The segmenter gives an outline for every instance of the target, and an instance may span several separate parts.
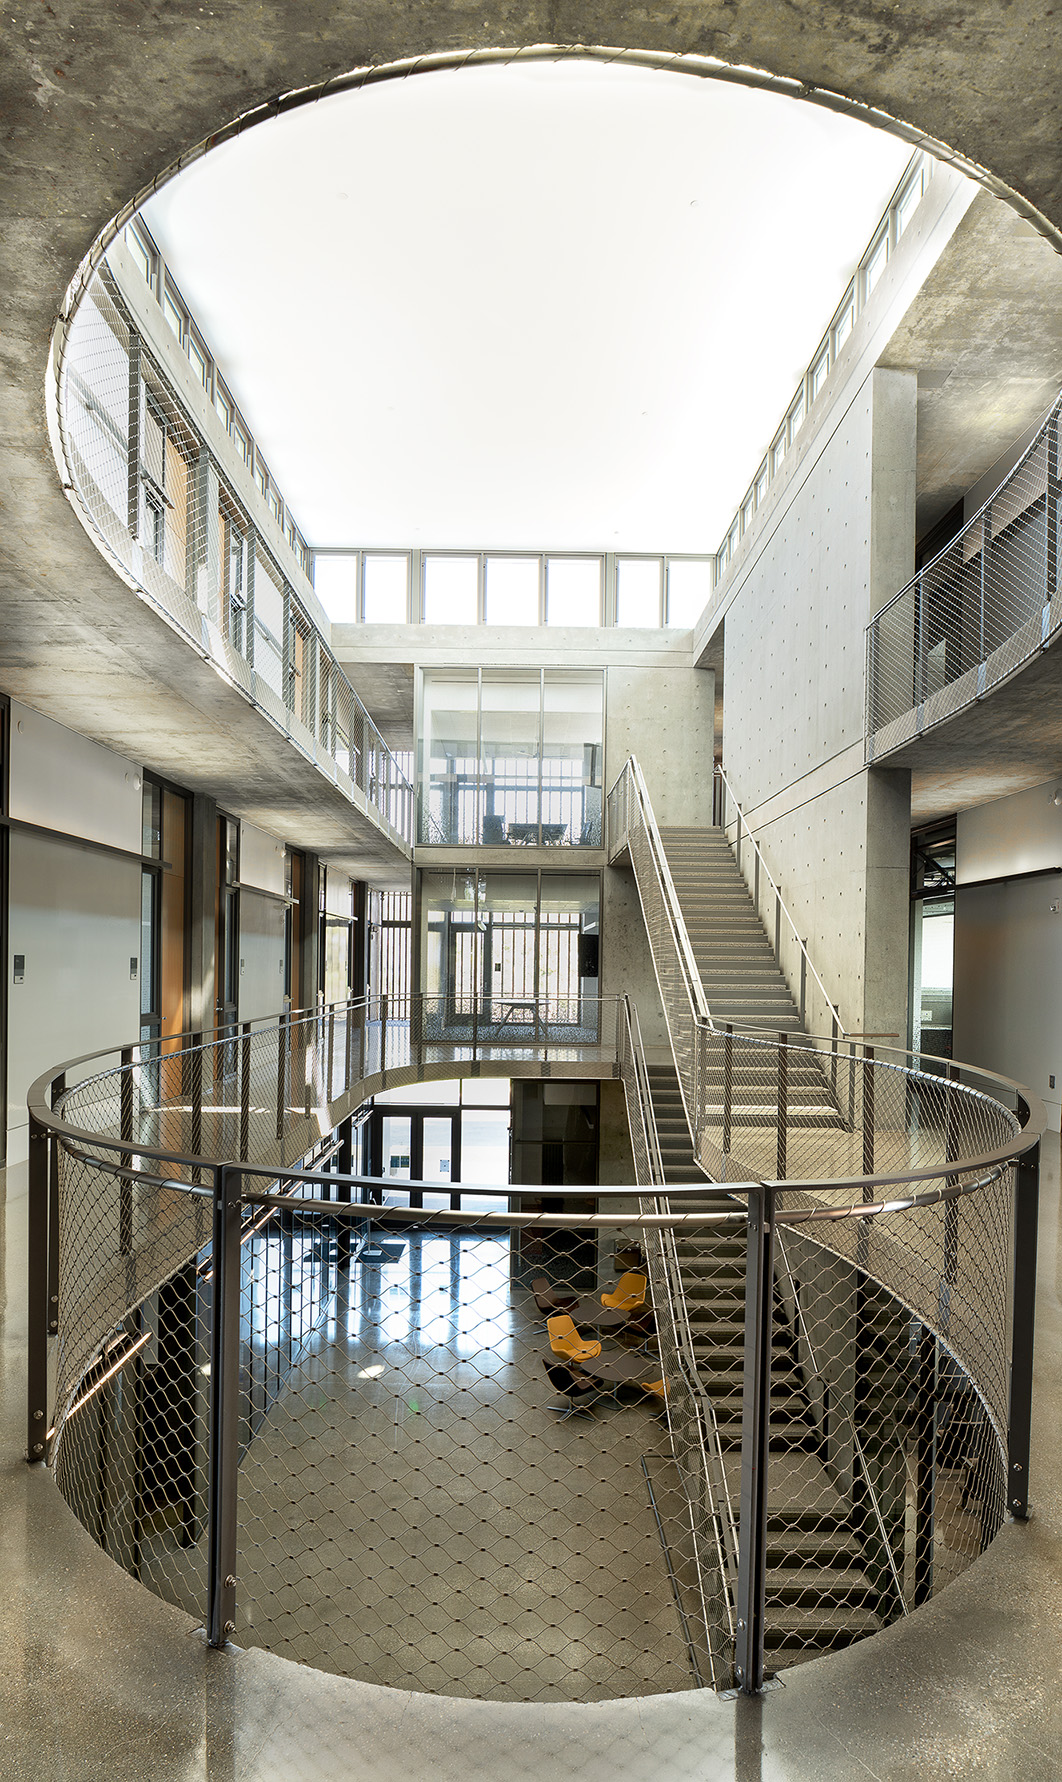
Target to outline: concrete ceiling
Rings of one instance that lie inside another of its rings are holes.
[[[208,8],[183,0],[133,11],[126,0],[11,0],[1,20],[0,101],[4,118],[0,248],[0,510],[2,514],[0,686],[155,770],[222,793],[227,806],[289,838],[355,861],[363,845],[313,769],[192,657],[186,646],[111,573],[79,526],[61,490],[47,438],[43,393],[50,333],[68,283],[99,230],[178,157],[242,112],[359,66],[438,52],[539,43],[596,44],[712,56],[802,82],[804,96],[828,103],[836,93],[888,113],[985,166],[1055,229],[1062,223],[1062,95],[1057,78],[1057,25],[1034,0],[975,0],[957,13],[951,0],[883,10],[877,0],[840,5],[821,0],[735,0],[661,8],[594,3],[542,5],[516,0],[495,17],[463,0],[440,7],[435,0],[363,0],[357,8],[282,0],[217,0]]]
[[[1062,777],[1062,647],[1057,643],[1004,685],[993,689],[991,694],[889,756],[881,764],[886,768],[911,769],[912,825],[919,825]]]
[[[918,371],[917,534],[922,538],[1046,409],[1062,385],[1062,258],[1044,238],[1005,204],[984,192],[978,194],[894,335],[881,363]]]

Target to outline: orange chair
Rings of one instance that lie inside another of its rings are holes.
[[[643,1274],[631,1271],[621,1276],[613,1292],[604,1291],[601,1295],[601,1304],[611,1309],[631,1312],[644,1305],[647,1291],[647,1277]]]
[[[546,1321],[552,1351],[568,1361],[577,1362],[600,1355],[602,1346],[599,1341],[586,1341],[580,1335],[571,1317],[565,1314],[556,1314]]]

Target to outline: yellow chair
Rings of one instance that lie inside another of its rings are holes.
[[[630,1312],[644,1305],[647,1291],[647,1277],[643,1274],[631,1271],[621,1276],[613,1292],[604,1291],[601,1295],[602,1305],[611,1309]]]
[[[556,1314],[546,1321],[552,1352],[570,1361],[577,1362],[600,1355],[602,1346],[599,1341],[587,1341],[581,1337],[571,1317],[565,1314]]]

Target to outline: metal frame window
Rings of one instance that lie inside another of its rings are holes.
[[[805,373],[766,458],[714,558],[714,580],[717,586],[733,561],[741,535],[747,531],[760,504],[766,499],[771,483],[807,417],[808,411],[827,383],[841,348],[853,333],[860,312],[880,280],[893,249],[911,221],[932,176],[932,162],[920,152],[912,158],[877,227],[825,335]]]

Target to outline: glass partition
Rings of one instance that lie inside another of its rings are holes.
[[[478,674],[474,670],[425,678],[423,714],[421,796],[421,840],[475,844],[480,838],[478,798]]]
[[[478,839],[485,845],[513,845],[538,841],[540,816],[540,739],[541,677],[539,669],[523,674],[516,672],[502,676],[485,671],[480,681],[481,725],[480,759],[483,790],[482,828]]]
[[[602,676],[546,669],[543,679],[542,814],[541,842],[547,845],[602,846]]]
[[[603,677],[601,671],[487,669],[428,673],[424,682],[420,841],[494,847],[547,846],[601,846],[602,826]]]
[[[597,874],[456,870],[423,872],[421,880],[421,931],[426,1037],[462,1040],[594,1037],[597,1023],[600,882]]]

